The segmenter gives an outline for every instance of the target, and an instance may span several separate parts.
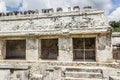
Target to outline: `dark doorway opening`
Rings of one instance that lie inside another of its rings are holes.
[[[113,45],[113,58],[116,60],[120,60],[120,44],[115,44],[117,45]]]
[[[47,59],[50,60],[48,59],[55,60],[56,60],[58,56],[58,39],[42,39],[41,42],[41,58],[43,59]]]
[[[6,59],[25,59],[26,55],[26,40],[7,40],[6,43]]]
[[[95,40],[96,42],[95,38],[73,38],[73,60],[77,60],[86,61],[93,61],[94,60],[95,62]]]

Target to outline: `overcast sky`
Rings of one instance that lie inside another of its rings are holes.
[[[96,9],[100,9],[105,11],[105,15],[106,14],[108,19],[111,20],[118,20],[116,21],[120,20],[120,0],[0,0],[0,12],[16,11],[17,10],[21,11],[33,9],[39,9],[37,10],[41,11],[41,9],[46,8],[53,8],[55,9],[57,7],[61,7],[65,10],[68,8],[66,7],[71,7],[76,6],[76,5],[81,7],[81,8],[85,6],[89,6],[87,5],[91,6]]]

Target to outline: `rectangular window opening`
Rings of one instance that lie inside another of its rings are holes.
[[[25,59],[26,55],[26,40],[7,40],[6,43],[6,59],[23,59],[21,60]]]
[[[42,39],[41,42],[41,58],[44,60],[57,60],[58,54],[58,39]]]
[[[95,61],[95,38],[73,38],[73,60],[78,61]]]
[[[120,60],[120,45],[113,45],[113,58],[117,60]]]

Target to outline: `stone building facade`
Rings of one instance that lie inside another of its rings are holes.
[[[25,13],[20,13],[20,12],[15,15],[12,15],[16,13],[14,12],[13,14],[7,13],[8,15],[3,17],[1,13],[0,24],[1,24],[0,29],[0,35],[1,55],[1,59],[15,59],[36,60],[47,60],[51,59],[58,61],[68,61],[81,60],[85,61],[89,60],[93,60],[97,62],[106,62],[112,60],[112,56],[111,35],[111,28],[106,20],[105,16],[103,11],[99,10],[94,10],[87,8],[84,9],[84,11],[79,11],[79,7],[74,7],[74,11],[68,12],[62,12],[62,10],[58,8],[56,13],[53,13],[53,9],[44,9],[42,14],[41,15],[36,12],[32,13],[34,11],[29,11]]]
[[[119,62],[120,60],[120,33],[119,32],[116,32],[112,33],[112,39],[113,51],[113,59],[114,59]]]
[[[100,72],[98,75],[94,74],[92,74],[93,78],[97,78],[97,76],[101,80],[103,80],[102,78],[108,78],[112,80],[114,78],[110,78],[111,74],[106,74],[104,70],[103,66],[108,67],[112,66],[113,69],[119,69],[118,64],[112,64],[112,62],[114,62],[113,58],[112,49],[111,36],[111,32],[112,30],[107,21],[103,11],[101,10],[95,10],[90,7],[91,6],[86,7],[85,6],[83,10],[80,10],[79,6],[75,6],[72,11],[71,7],[70,9],[69,7],[68,12],[63,12],[63,8],[57,8],[55,12],[53,9],[44,9],[43,8],[42,13],[38,13],[38,11],[37,10],[33,11],[29,10],[24,12],[17,12],[17,11],[4,14],[5,13],[0,13],[0,60],[1,58],[0,72],[6,73],[4,74],[6,75],[1,74],[0,76],[2,76],[2,80],[29,80],[27,79],[33,80],[86,80],[84,79],[77,79],[78,77],[79,74],[75,74],[78,76],[75,76],[72,74],[65,72],[67,68],[69,70],[66,66],[78,67],[85,66],[94,66],[91,71],[96,72]],[[113,70],[109,70],[107,67],[107,71],[113,73],[116,77],[117,73]],[[89,73],[89,75],[84,76],[83,74],[82,78],[89,76],[88,78],[92,78]],[[71,77],[73,76],[73,79],[72,78],[68,79],[67,79],[67,75]],[[103,75],[99,70],[103,70],[103,71],[105,75]],[[93,69],[99,66],[100,67],[95,70]],[[85,69],[81,69],[86,71],[88,71]],[[94,79],[96,80],[100,80],[99,79]],[[60,67],[63,66],[65,67]]]

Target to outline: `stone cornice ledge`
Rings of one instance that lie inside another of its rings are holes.
[[[26,65],[17,65],[13,64],[15,65],[9,64],[0,64],[0,69],[17,69],[24,70],[28,69],[28,66]]]
[[[45,18],[58,17],[64,17],[73,16],[77,16],[90,15],[102,14],[105,12],[101,10],[91,10],[89,11],[76,11],[66,12],[52,13],[46,13],[42,14],[44,13],[39,14],[35,14],[23,15],[18,15],[14,16],[16,15],[12,16],[4,16],[0,17],[0,21],[11,21],[20,20],[33,19],[38,19]]]
[[[5,32],[0,32],[0,37],[11,36],[35,36],[48,35],[66,35],[79,34],[89,34],[102,33],[109,33],[111,32],[107,29],[109,28],[101,28],[95,29],[97,28],[93,29],[94,28],[90,29],[84,29],[86,30],[80,29],[78,29],[74,30],[76,29],[72,30],[67,30],[63,31],[59,30],[55,30],[43,31],[18,31],[14,32],[16,31],[11,32],[13,31],[9,32],[7,31]]]

